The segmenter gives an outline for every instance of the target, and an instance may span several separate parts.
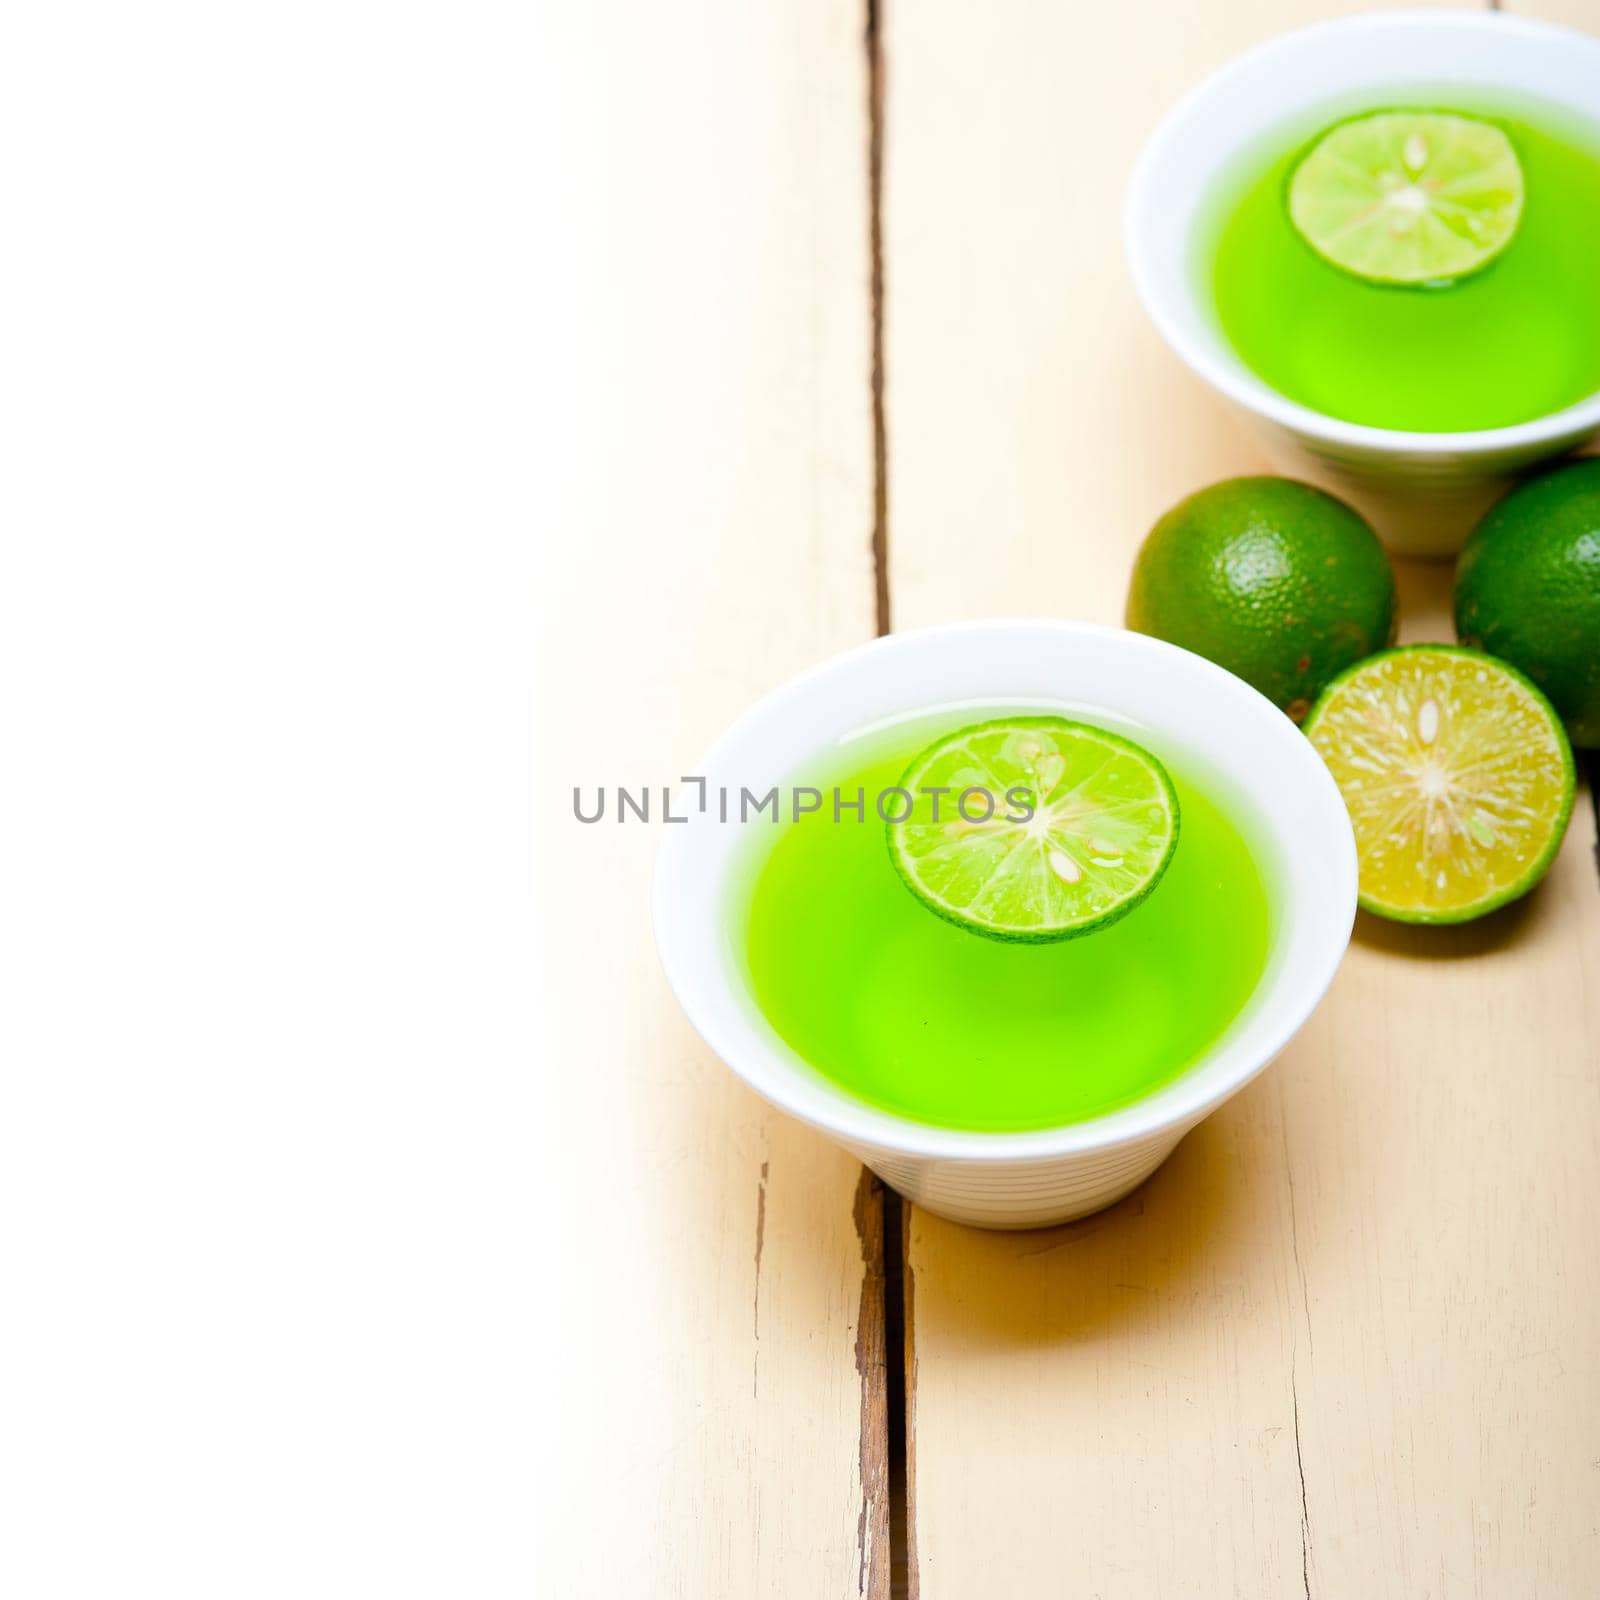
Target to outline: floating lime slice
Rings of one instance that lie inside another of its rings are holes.
[[[1414,285],[1458,279],[1483,268],[1509,244],[1518,225],[1524,198],[1523,174],[1507,134],[1489,122],[1456,114],[1397,110],[1365,115],[1337,125],[1324,135],[1297,167],[1289,185],[1289,215],[1300,234],[1326,260],[1357,277],[1386,284]]]
[[[1380,653],[1349,669],[1327,688],[1304,727],[1334,776],[1349,809],[1359,852],[1359,902],[1369,911],[1405,922],[1444,923],[1471,920],[1528,892],[1545,873],[1559,848],[1574,803],[1575,775],[1571,750],[1559,720],[1542,694],[1516,670],[1480,651],[1425,644]]]
[[[975,932],[1006,941],[1058,941],[1103,927],[1131,911],[1154,888],[1172,856],[1180,826],[1177,800],[1167,773],[1150,753],[1116,734],[1058,717],[1015,717],[970,726],[939,740],[914,759],[900,783],[914,798],[908,816],[888,824],[890,857],[910,889],[933,913]]]

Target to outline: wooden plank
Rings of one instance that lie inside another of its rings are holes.
[[[1502,0],[1498,8],[1509,14],[1535,18],[1593,33],[1600,32],[1600,0]]]
[[[860,1165],[748,1094],[693,1036],[660,977],[645,914],[656,832],[635,824],[580,827],[571,815],[573,785],[674,783],[733,715],[789,674],[874,632],[866,61],[856,0],[783,8],[702,0],[675,8],[611,4],[552,11],[545,85],[555,212],[548,235],[558,277],[545,310],[562,403],[532,439],[529,471],[552,475],[540,495],[549,580],[537,604],[541,667],[535,701],[535,884],[559,929],[549,954],[547,1070],[557,1105],[548,1142],[560,1209],[532,1250],[552,1273],[551,1437],[560,1444],[544,1575],[551,1596],[886,1595],[888,1580],[882,1385],[881,1191],[863,1183]]]
[[[1593,813],[1584,801],[1550,881],[1523,909],[1455,933],[1404,932],[1364,918],[1345,967],[1319,1017],[1273,1070],[1193,1134],[1147,1186],[1107,1214],[1040,1235],[984,1235],[914,1212],[908,1233],[914,1519],[921,1600],[991,1593],[1140,1596],[1585,1593],[1594,1590],[1600,1388],[1589,1356],[1600,1337],[1600,1282],[1588,1224],[1600,1186],[1595,1111],[1600,1071],[1600,913]],[[1251,443],[1159,345],[1135,305],[1120,258],[1120,191],[1143,133],[1178,92],[1245,45],[1340,7],[1237,0],[1185,14],[1147,0],[1081,13],[1020,0],[983,13],[939,0],[888,8],[885,230],[889,538],[896,626],[991,613],[1117,619],[1136,542],[1167,504],[1205,482],[1264,465]],[[1406,569],[1407,637],[1446,637],[1443,569]]]

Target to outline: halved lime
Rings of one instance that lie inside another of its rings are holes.
[[[1385,284],[1414,285],[1458,279],[1484,267],[1508,245],[1518,225],[1524,198],[1523,172],[1510,140],[1498,126],[1476,118],[1443,112],[1391,110],[1361,116],[1336,125],[1319,140],[1294,171],[1289,188],[1289,213],[1296,229],[1325,260],[1357,277]]]
[[[1544,875],[1559,848],[1573,805],[1576,773],[1567,736],[1547,700],[1521,673],[1487,654],[1459,647],[1421,644],[1380,653],[1349,669],[1326,688],[1304,729],[1332,772],[1350,812],[1359,850],[1359,904],[1378,915],[1414,923],[1448,923],[1470,920],[1523,895]]]
[[[911,891],[934,913],[972,931],[1002,940],[1042,942],[1065,939],[1101,928],[1127,914],[1155,887],[1176,847],[1180,813],[1173,786],[1157,758],[1124,737],[1061,717],[1021,716],[972,725],[938,740],[911,762],[900,784],[912,797],[909,813],[887,825],[890,856]]]

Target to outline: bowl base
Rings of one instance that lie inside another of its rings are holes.
[[[947,1220],[979,1228],[1010,1231],[1045,1228],[1077,1220],[1117,1203],[1151,1176],[1189,1130],[1187,1126],[1114,1151],[1008,1163],[999,1169],[987,1163],[896,1158],[858,1145],[850,1146],[870,1169],[907,1201]]]
[[[1445,560],[1455,557],[1479,519],[1516,481],[1509,474],[1460,486],[1428,481],[1424,474],[1416,484],[1377,483],[1366,473],[1316,457],[1297,442],[1280,434],[1265,434],[1263,442],[1274,471],[1315,485],[1349,504],[1371,523],[1389,552],[1408,558]]]

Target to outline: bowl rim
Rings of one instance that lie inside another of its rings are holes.
[[[926,646],[926,642],[992,633],[1098,637],[1163,660],[1168,667],[1205,679],[1227,695],[1259,702],[1285,729],[1285,760],[1300,766],[1309,797],[1320,798],[1332,826],[1327,844],[1338,885],[1326,908],[1327,926],[1315,961],[1295,990],[1273,998],[1276,1021],[1256,1050],[1222,1079],[1205,1080],[1206,1057],[1143,1098],[1088,1119],[1041,1129],[1005,1132],[956,1129],[922,1122],[851,1098],[846,1091],[819,1107],[792,1091],[780,1041],[757,1040],[771,1070],[757,1073],[743,1060],[744,1048],[706,1004],[691,969],[696,958],[679,947],[674,930],[674,880],[690,829],[664,829],[657,851],[652,890],[652,921],[660,964],[679,1006],[705,1044],[740,1080],[777,1108],[855,1148],[909,1157],[984,1165],[1114,1151],[1165,1134],[1180,1135],[1248,1084],[1281,1053],[1320,1005],[1346,953],[1357,907],[1358,871],[1354,834],[1336,785],[1310,743],[1281,711],[1246,682],[1203,657],[1147,635],[1099,623],[1010,617],[935,624],[885,635],[826,657],[762,696],[726,728],[691,771],[714,771],[721,755],[757,722],[777,717],[824,678],[846,671],[863,659]]]
[[[1157,175],[1170,149],[1184,142],[1198,110],[1217,97],[1234,93],[1274,58],[1299,51],[1333,36],[1360,36],[1416,29],[1496,36],[1514,34],[1590,54],[1600,68],[1600,40],[1561,25],[1495,11],[1403,9],[1331,19],[1277,35],[1242,52],[1187,90],[1160,118],[1143,143],[1127,184],[1122,217],[1124,252],[1138,299],[1163,340],[1195,374],[1245,410],[1324,445],[1388,454],[1486,456],[1572,442],[1600,426],[1600,390],[1566,408],[1526,422],[1490,429],[1450,432],[1396,430],[1339,420],[1288,398],[1263,381],[1216,358],[1169,309],[1160,278],[1149,262],[1143,227]]]

